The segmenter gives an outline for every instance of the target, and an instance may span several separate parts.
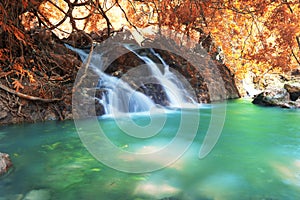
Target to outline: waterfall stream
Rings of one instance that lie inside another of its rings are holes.
[[[102,91],[102,95],[100,97],[96,97],[99,103],[103,105],[105,114],[120,113],[146,112],[151,110],[153,108],[164,106],[180,108],[197,104],[197,102],[192,94],[185,88],[187,84],[182,84],[183,78],[178,78],[178,74],[174,74],[160,55],[153,49],[147,49],[147,54],[136,51],[140,49],[130,44],[126,44],[122,46],[136,55],[137,59],[141,59],[145,63],[143,66],[131,69],[131,72],[125,74],[126,80],[105,73],[103,61],[104,53],[101,53],[94,51],[89,67],[91,67],[95,73],[99,76],[98,89]],[[83,62],[85,62],[88,56],[87,52],[83,50],[74,48],[68,45],[65,45],[70,49],[78,53],[80,56]],[[139,79],[136,84],[140,88],[135,88],[129,83],[136,81],[135,79]],[[147,55],[151,53],[151,58]]]
[[[145,55],[141,55],[139,54],[130,47],[130,45],[128,45],[124,46],[136,55],[142,60],[145,62],[147,67],[151,72],[150,76],[151,76],[155,77],[158,82],[162,87],[163,90],[166,94],[168,100],[170,104],[168,105],[171,107],[181,107],[187,103],[191,103],[195,104],[196,102],[192,97],[192,95],[188,93],[179,79],[175,74],[170,71],[169,66],[158,53],[155,52],[154,49],[150,49],[150,52],[157,58],[158,58],[161,63],[162,67],[162,72],[159,67],[160,64],[155,63],[154,61]]]

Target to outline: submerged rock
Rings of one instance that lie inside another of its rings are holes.
[[[36,190],[33,190],[27,193],[25,197],[24,196],[23,200],[49,200],[51,198],[50,191],[45,189],[40,189]]]
[[[165,183],[161,184],[154,183],[150,182],[145,182],[140,184],[139,184],[135,190],[135,194],[139,196],[147,197],[153,199],[173,199],[172,196],[174,196],[180,192],[180,190],[179,189]]]
[[[10,159],[8,154],[4,153],[1,153],[0,151],[0,175],[7,173],[10,168],[12,167],[12,163]]]
[[[0,200],[22,200],[23,199],[23,195],[21,194],[11,194],[13,195],[9,195],[2,197],[1,195]]]

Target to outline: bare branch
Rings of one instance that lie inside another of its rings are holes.
[[[125,18],[130,25],[131,26],[140,34],[142,35],[135,25],[130,21],[126,13],[126,12],[121,6],[118,1],[119,0],[116,0],[116,3],[123,13],[125,17]]]

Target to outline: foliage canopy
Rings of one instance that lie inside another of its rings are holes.
[[[300,0],[256,0],[252,1],[244,0],[235,1],[231,0],[146,0],[26,0],[11,0],[0,3],[0,34],[1,38],[0,47],[0,64],[4,70],[7,65],[16,72],[17,76],[12,83],[16,90],[22,89],[22,85],[18,81],[26,76],[31,83],[35,82],[32,73],[33,69],[25,66],[24,63],[34,62],[32,58],[23,62],[25,48],[36,51],[38,47],[34,46],[33,32],[51,31],[60,39],[71,37],[73,33],[81,32],[93,34],[99,37],[106,37],[125,26],[138,30],[142,28],[155,27],[158,32],[164,34],[164,30],[172,30],[187,37],[192,37],[210,52],[211,48],[219,47],[219,51],[225,63],[239,79],[243,79],[246,73],[252,71],[258,78],[270,71],[289,71],[300,67]],[[3,77],[5,70],[1,71]]]

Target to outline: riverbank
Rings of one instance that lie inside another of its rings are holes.
[[[27,122],[33,122],[51,120],[63,120],[72,118],[71,111],[71,104],[73,83],[77,72],[81,65],[81,63],[76,54],[69,50],[64,46],[63,41],[59,39],[51,32],[44,30],[36,30],[29,38],[32,43],[28,43],[28,45],[20,51],[19,47],[15,47],[17,56],[13,58],[13,62],[7,61],[1,63],[3,66],[0,71],[0,125]]]

